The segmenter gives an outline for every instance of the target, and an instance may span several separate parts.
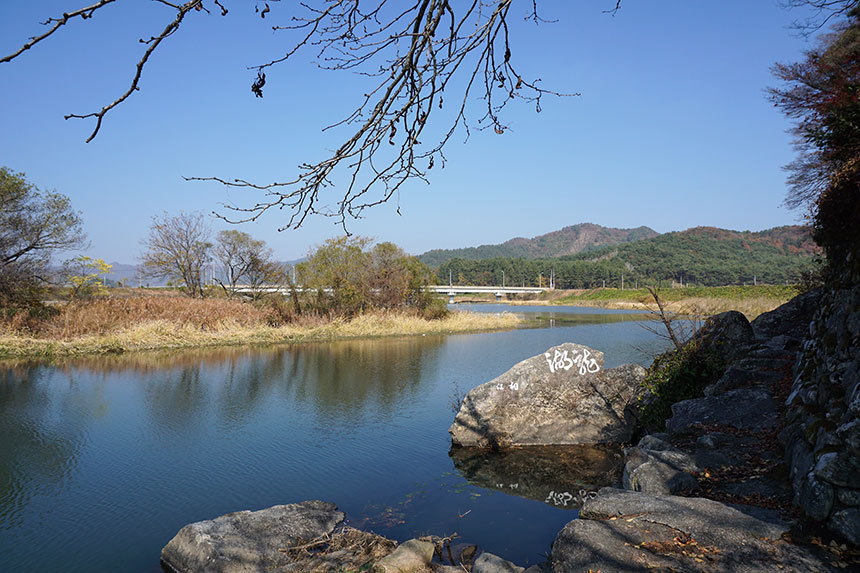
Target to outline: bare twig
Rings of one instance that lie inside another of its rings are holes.
[[[445,167],[444,145],[460,130],[468,140],[472,130],[491,129],[500,136],[510,130],[502,115],[508,103],[517,100],[533,105],[539,113],[543,95],[568,96],[542,87],[539,78],[530,78],[517,69],[509,25],[513,0],[411,0],[404,2],[389,0],[307,0],[289,8],[287,25],[271,25],[273,32],[292,35],[283,54],[248,69],[256,72],[251,91],[262,98],[267,76],[303,49],[314,50],[319,67],[330,70],[351,71],[369,79],[371,86],[351,112],[325,129],[341,128],[350,129],[341,145],[320,160],[299,165],[297,174],[290,178],[263,183],[214,176],[185,178],[196,181],[215,181],[225,186],[264,191],[262,199],[250,206],[223,205],[224,211],[215,215],[229,222],[254,221],[272,208],[285,209],[290,216],[281,229],[299,227],[312,213],[333,217],[346,229],[346,219],[360,218],[366,209],[390,201],[408,180],[427,181],[427,172],[437,166]],[[93,113],[65,115],[65,119],[95,119],[95,125],[86,142],[94,140],[107,114],[139,89],[144,68],[164,40],[173,35],[191,10],[207,13],[216,6],[222,16],[228,14],[227,0],[155,0],[155,4],[174,11],[160,34],[139,41],[146,46],[126,92]],[[9,62],[44,40],[73,18],[90,19],[96,11],[116,0],[102,0],[45,22],[51,28],[0,61]],[[447,127],[430,134],[427,130],[444,108],[444,96],[453,89]],[[254,10],[268,22],[279,16],[277,0],[258,3]],[[548,23],[537,14],[537,0],[531,0],[525,19]],[[483,103],[477,114],[466,110],[473,98]],[[616,0],[614,12],[620,8],[620,0]]]
[[[163,40],[171,35],[178,29],[186,14],[193,9],[201,9],[203,0],[190,0],[177,8],[178,12],[174,20],[168,24],[160,34],[147,40],[140,40],[141,43],[149,45],[136,66],[136,72],[127,91],[118,98],[97,112],[82,115],[76,114],[69,114],[63,117],[66,119],[75,118],[83,119],[92,117],[96,119],[96,126],[85,142],[89,143],[94,139],[100,130],[104,116],[112,109],[127,99],[138,87],[144,67],[152,54],[158,47]]]
[[[281,552],[288,552],[290,551],[306,549],[324,544],[330,541],[331,539],[330,535],[326,534],[325,535],[310,542],[305,544],[284,548],[279,548],[278,551]]]
[[[276,31],[291,31],[300,35],[290,49],[279,57],[252,68],[261,79],[263,71],[287,61],[303,47],[316,48],[319,66],[333,70],[352,70],[378,81],[351,113],[325,129],[354,126],[353,134],[333,153],[317,163],[300,164],[298,176],[288,180],[263,183],[217,177],[190,177],[186,180],[217,182],[226,186],[265,191],[264,199],[250,206],[222,205],[226,211],[214,215],[232,223],[254,221],[272,208],[285,209],[291,214],[283,229],[300,227],[310,214],[335,217],[347,232],[346,220],[361,217],[366,209],[389,201],[410,178],[427,182],[427,172],[438,164],[445,165],[444,146],[461,127],[469,137],[470,129],[466,109],[472,93],[479,89],[478,98],[484,100],[484,111],[477,119],[478,130],[490,128],[501,135],[509,129],[499,115],[508,103],[516,99],[532,103],[539,112],[543,94],[564,95],[538,86],[538,80],[528,81],[514,68],[508,24],[512,0],[471,0],[458,13],[448,0],[415,0],[394,10],[387,0],[380,0],[366,12],[361,9],[357,0],[333,0],[319,5],[303,4],[308,14],[292,17],[292,25],[272,27]],[[450,126],[434,143],[425,145],[422,140],[427,126],[444,105],[443,96],[451,82],[462,74],[465,78],[462,98],[457,98]],[[341,189],[333,206],[324,197],[324,189]],[[257,84],[256,94],[262,97],[262,86]],[[534,1],[533,17],[538,20]]]
[[[15,52],[7,56],[0,58],[0,63],[5,63],[11,61],[40,42],[44,40],[50,36],[71,19],[78,17],[82,19],[87,19],[92,17],[94,12],[100,8],[115,1],[116,0],[102,0],[92,5],[70,12],[64,13],[60,18],[48,18],[42,25],[49,25],[53,24],[49,30],[43,34],[33,37],[19,49]]]
[[[666,335],[672,342],[676,348],[680,350],[683,346],[683,344],[679,339],[672,324],[673,318],[666,310],[655,288],[646,285],[646,288],[656,303],[658,309],[657,316],[666,328]]]

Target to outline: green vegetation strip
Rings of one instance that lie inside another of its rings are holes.
[[[661,289],[657,292],[663,301],[679,301],[691,298],[723,298],[739,300],[744,300],[754,298],[765,298],[781,300],[788,300],[800,293],[800,287],[793,285],[761,285],[757,286],[719,286],[715,287],[697,286],[679,288]],[[584,301],[601,301],[618,300],[649,303],[654,301],[649,292],[645,288],[635,289],[600,288],[571,294],[553,301],[554,304],[571,304]]]

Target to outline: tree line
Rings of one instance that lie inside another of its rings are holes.
[[[759,283],[780,284],[798,282],[816,267],[814,249],[809,250],[809,241],[802,237],[784,237],[779,240],[751,240],[743,234],[727,233],[669,233],[654,238],[562,257],[541,259],[497,258],[478,260],[454,259],[439,265],[436,280],[442,284],[497,285],[518,286],[550,286],[551,278],[556,289],[571,289],[610,287],[673,283],[715,286]]]
[[[267,302],[283,310],[281,319],[305,313],[350,317],[372,309],[413,309],[426,317],[442,317],[447,311],[444,302],[425,290],[432,279],[432,270],[391,242],[375,244],[369,239],[355,236],[331,239],[309,251],[306,260],[293,268],[274,259],[274,253],[265,242],[239,230],[223,230],[214,235],[204,214],[183,212],[176,215],[165,213],[153,218],[148,235],[142,243],[141,270],[149,277],[165,279],[189,297],[238,296],[238,286],[248,287],[240,295],[257,300],[265,297],[266,287],[276,287]],[[88,247],[80,213],[74,210],[68,198],[55,191],[44,191],[29,183],[24,175],[2,167],[0,171],[0,319],[9,319],[18,314],[37,316],[52,310],[42,303],[51,288],[63,287],[70,303],[105,293],[105,277],[112,267],[102,260],[83,255],[74,256],[58,266],[56,259],[64,252]],[[206,277],[206,270],[217,262],[222,272]],[[289,293],[289,304],[284,300],[283,292]]]

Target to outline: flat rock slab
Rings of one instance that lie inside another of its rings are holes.
[[[274,506],[260,511],[241,511],[184,526],[163,549],[161,555],[162,564],[170,571],[181,573],[191,572],[238,573],[271,571],[273,567],[282,567],[289,571],[289,557],[279,550],[315,540],[330,534],[344,520],[344,515],[334,504],[320,501],[308,501],[300,503]]]
[[[788,544],[780,539],[788,526],[769,513],[758,512],[753,516],[732,507],[706,499],[647,494],[604,487],[597,497],[586,502],[578,520],[571,521],[558,535],[552,547],[553,572],[569,573],[593,570],[605,573],[626,571],[774,571],[783,567],[787,571],[831,571],[827,562],[803,548]]]
[[[760,388],[734,390],[715,396],[685,400],[672,405],[672,417],[666,421],[666,430],[671,433],[680,432],[694,425],[705,425],[728,426],[740,429],[760,430],[776,427],[778,422],[778,411],[773,397],[766,389]]]
[[[640,365],[627,365],[608,370],[603,370],[603,353],[578,344],[566,343],[519,363],[496,379],[473,388],[464,399],[449,432],[455,445],[488,448],[499,448],[520,445],[564,445],[626,442],[631,438],[635,421],[624,411],[645,375],[645,370]]]

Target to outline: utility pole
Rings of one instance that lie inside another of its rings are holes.
[[[505,285],[505,271],[502,271],[502,286],[504,289]]]
[[[622,272],[621,277],[621,290],[624,290],[624,276]]]
[[[452,271],[453,270],[449,269],[449,286],[452,286]]]

